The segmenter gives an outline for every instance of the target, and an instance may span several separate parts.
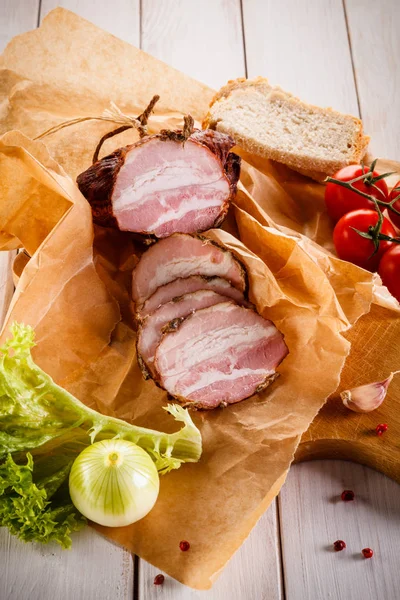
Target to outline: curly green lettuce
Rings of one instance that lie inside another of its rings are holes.
[[[27,453],[27,465],[18,465],[9,454],[6,460],[0,467],[0,525],[8,528],[11,534],[15,535],[25,542],[34,541],[44,543],[56,541],[64,548],[70,548],[71,544],[70,534],[85,526],[86,520],[76,509],[69,498],[68,490],[64,490],[64,494],[52,501],[52,497],[59,489],[68,476],[70,467],[61,469],[56,475],[33,482],[33,460],[32,455]]]
[[[56,541],[65,548],[70,546],[70,533],[79,529],[85,524],[85,518],[73,507],[68,490],[68,476],[73,461],[84,448],[97,440],[117,437],[134,442],[150,454],[160,474],[164,474],[180,467],[183,462],[198,462],[202,451],[201,434],[193,422],[187,410],[178,405],[170,405],[165,408],[177,421],[185,424],[177,433],[169,434],[136,426],[115,418],[103,415],[87,407],[71,394],[54,382],[51,377],[35,364],[31,355],[31,349],[34,345],[34,331],[30,326],[14,323],[11,328],[12,336],[0,349],[0,526],[7,526],[11,533],[26,541],[36,541],[41,542]]]

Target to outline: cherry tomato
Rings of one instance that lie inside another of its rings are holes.
[[[388,250],[381,259],[378,272],[382,279],[383,284],[387,287],[393,296],[400,302],[400,246],[396,245]]]
[[[373,202],[365,198],[353,191],[334,183],[328,183],[325,190],[325,200],[327,211],[331,218],[336,222],[344,215],[349,212],[360,209],[373,209],[375,206]],[[388,199],[388,189],[385,180],[381,179],[374,184],[376,188],[361,180],[353,184],[357,189],[387,203]],[[361,165],[350,165],[339,170],[332,178],[347,182],[363,174]],[[373,171],[373,177],[379,176],[377,172]],[[369,170],[365,168],[365,175]]]
[[[400,196],[400,181],[398,181],[392,190],[389,197],[389,201],[391,201]],[[388,213],[393,224],[399,229],[400,229],[400,215],[395,214],[394,212],[389,210]],[[399,200],[394,203],[393,206],[396,210],[400,211],[400,197],[399,199]]]
[[[378,214],[375,210],[362,209],[348,213],[341,218],[336,225],[333,234],[333,240],[339,258],[346,260],[371,271],[376,271],[378,267],[380,259],[383,255],[393,244],[387,241],[380,241],[378,251],[372,256],[374,249],[374,245],[373,241],[360,236],[352,227],[368,234],[370,226],[375,226],[378,221]],[[391,237],[396,237],[396,233],[392,225],[388,219],[384,217],[382,225],[381,233]]]

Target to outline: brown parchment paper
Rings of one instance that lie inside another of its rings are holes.
[[[90,208],[74,183],[76,175],[89,166],[95,145],[102,134],[113,128],[105,122],[88,122],[61,131],[39,142],[30,140],[55,124],[78,116],[99,115],[114,101],[125,114],[138,115],[155,92],[162,98],[150,123],[150,131],[180,125],[183,112],[190,112],[201,122],[213,91],[63,9],[57,9],[48,15],[39,29],[13,39],[0,61],[1,118],[0,163],[0,249],[25,248],[28,254],[18,258],[14,268],[18,283],[2,334],[3,339],[13,319],[33,325],[38,336],[34,356],[39,365],[84,402],[100,411],[149,427],[172,431],[175,426],[161,407],[167,403],[166,394],[150,381],[143,381],[136,361],[135,334],[129,308],[131,272],[141,251],[130,235],[92,227]],[[249,271],[251,298],[262,315],[274,321],[284,334],[290,353],[280,367],[280,378],[264,393],[226,409],[192,414],[203,435],[204,452],[199,464],[186,465],[162,479],[159,500],[149,516],[133,526],[115,529],[96,528],[185,584],[200,589],[208,588],[280,489],[299,440],[326,399],[337,387],[350,344],[341,334],[369,309],[374,296],[373,275],[331,256],[329,225],[323,213],[323,187],[272,163],[247,156],[243,168],[241,188],[223,230],[212,230],[206,235],[225,244],[244,261]],[[133,129],[109,141],[104,153],[137,138]],[[181,553],[178,544],[183,538],[191,542],[190,552]]]

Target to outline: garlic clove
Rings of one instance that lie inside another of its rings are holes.
[[[380,382],[375,382],[356,387],[350,390],[343,391],[340,395],[344,405],[351,410],[358,413],[365,413],[370,412],[378,408],[384,400],[389,386],[393,378],[392,377],[400,371],[390,373],[390,374],[386,379]]]

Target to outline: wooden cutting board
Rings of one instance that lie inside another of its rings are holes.
[[[385,400],[378,409],[366,414],[357,414],[344,407],[339,395],[340,391],[363,384],[381,380],[388,376],[390,372],[400,369],[400,318],[389,310],[373,305],[372,310],[361,318],[346,336],[352,345],[350,354],[343,370],[339,389],[328,401],[314,420],[307,432],[303,435],[295,457],[296,462],[315,459],[340,459],[349,460],[363,464],[378,470],[400,483],[400,374],[394,377]],[[388,424],[388,431],[381,436],[376,435],[375,427],[382,422]]]

